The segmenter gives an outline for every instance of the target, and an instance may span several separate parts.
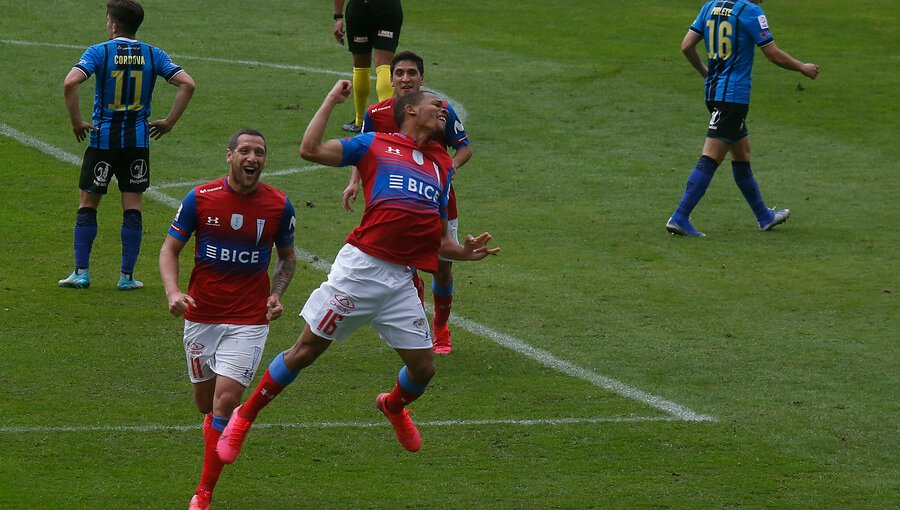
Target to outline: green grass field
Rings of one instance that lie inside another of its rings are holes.
[[[755,173],[768,204],[792,208],[789,223],[762,235],[724,164],[692,219],[706,239],[671,238],[663,227],[701,150],[706,119],[701,80],[680,54],[679,43],[701,2],[636,3],[607,1],[429,2],[407,0],[401,46],[426,56],[426,83],[462,106],[476,155],[457,177],[463,234],[490,230],[504,253],[483,263],[455,265],[454,354],[437,360],[438,373],[426,396],[412,406],[425,443],[419,454],[404,452],[373,405],[375,394],[390,388],[401,362],[369,329],[332,348],[262,414],[239,460],[224,470],[212,504],[215,509],[325,508],[494,509],[682,508],[895,508],[900,506],[900,360],[898,327],[900,182],[898,10],[878,1],[767,2],[763,5],[780,48],[822,67],[816,82],[777,68],[758,53],[750,117]],[[120,207],[115,189],[101,208],[89,291],[60,290],[55,282],[70,273],[79,163],[84,147],[72,137],[62,98],[62,80],[86,47],[105,38],[104,2],[0,0],[0,153],[5,181],[0,193],[0,377],[6,391],[0,402],[0,509],[186,508],[200,474],[202,445],[181,346],[181,321],[170,317],[157,270],[157,252],[179,201],[191,186],[224,175],[226,138],[239,127],[257,126],[269,139],[268,182],[286,191],[298,210],[297,246],[306,255],[330,262],[359,217],[339,207],[348,169],[308,170],[296,151],[302,131],[339,73],[349,73],[351,56],[331,38],[331,2],[144,2],[148,15],[138,37],[165,49],[198,83],[194,100],[175,130],[152,146],[152,183],[145,205],[143,247],[136,274],[147,288],[133,293],[118,293]],[[325,276],[321,262],[306,261],[299,266],[285,300],[289,313],[273,324],[262,366],[293,342],[303,325],[296,313]],[[160,81],[154,97],[154,119],[167,113],[175,89]],[[326,135],[336,137],[353,112],[350,104],[338,108]],[[81,87],[82,113],[90,113],[94,79]]]

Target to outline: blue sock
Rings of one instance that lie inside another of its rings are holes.
[[[412,381],[408,375],[406,366],[403,366],[398,374],[398,383],[401,388],[406,391],[412,393],[421,394],[426,390],[427,386],[420,386],[416,384]]]
[[[687,219],[705,193],[713,177],[718,165],[713,159],[703,154],[688,178],[685,192],[673,216],[677,219]]]
[[[74,231],[74,250],[75,266],[76,270],[81,270],[88,269],[92,249],[92,245],[97,235],[98,230],[96,217],[97,213],[96,209],[84,207],[79,209],[77,213]]]
[[[753,176],[750,163],[742,161],[732,161],[732,168],[735,182],[753,211],[757,218],[758,222],[762,223],[768,221],[773,213],[766,207],[755,179]]]
[[[121,231],[122,253],[122,260],[121,273],[131,276],[133,273],[139,253],[142,240],[142,215],[139,210],[130,209],[123,212],[123,221]]]
[[[452,296],[453,292],[454,285],[453,284],[453,279],[448,286],[442,286],[437,283],[437,281],[433,280],[432,285],[432,289],[433,293],[439,296]]]
[[[214,415],[213,418],[212,425],[211,423],[212,428],[220,432],[226,427],[230,417],[222,417]]]
[[[301,371],[292,372],[286,365],[284,359],[284,353],[280,352],[273,360],[268,367],[269,374],[274,382],[282,386],[286,386],[292,383],[297,378]]]

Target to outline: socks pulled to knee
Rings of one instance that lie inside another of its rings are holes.
[[[284,352],[277,355],[270,364],[258,385],[245,403],[240,407],[239,414],[242,418],[253,421],[261,410],[265,406],[295,380],[300,373],[300,371],[293,372],[289,370],[284,361]]]
[[[745,199],[750,206],[760,223],[767,221],[772,213],[766,206],[764,202],[748,161],[733,161],[732,166],[734,181],[742,193]]]
[[[441,327],[446,325],[449,318],[452,306],[453,294],[453,281],[451,280],[450,284],[446,286],[441,286],[434,280],[432,286],[434,305],[434,324]]]
[[[357,126],[361,126],[363,121],[368,104],[368,98],[371,87],[370,76],[370,68],[362,68],[354,67],[352,76],[353,96],[356,117],[355,122]]]
[[[704,194],[712,179],[718,166],[715,160],[703,154],[688,178],[685,191],[676,211],[675,215],[685,218],[688,218]]]
[[[78,210],[76,220],[74,231],[74,250],[75,266],[76,270],[81,270],[88,269],[93,242],[96,238],[98,230],[97,223],[97,210],[92,208],[83,207]]]
[[[407,367],[405,366],[399,371],[396,384],[385,400],[385,406],[387,410],[393,413],[400,412],[404,407],[418,398],[425,392],[427,385],[419,385],[413,382],[409,377]]]
[[[142,239],[142,214],[140,210],[130,209],[123,212],[123,221],[121,231],[122,253],[122,259],[121,272],[129,276],[133,274],[136,263],[140,250]]]
[[[218,441],[228,421],[228,417],[222,417],[214,415],[211,426],[208,431],[205,440],[203,464],[200,481],[197,488],[212,492],[219,478],[224,465],[219,458],[216,449]]]
[[[391,73],[389,64],[383,64],[376,67],[376,91],[379,102],[388,99],[393,96],[394,92],[391,82]]]

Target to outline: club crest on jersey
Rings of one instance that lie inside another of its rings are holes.
[[[397,155],[401,155],[401,149],[389,146],[385,149],[387,153]]]
[[[233,230],[238,230],[242,227],[243,223],[243,214],[233,213],[231,217],[230,224]]]
[[[414,160],[417,164],[422,165],[424,164],[424,157],[423,153],[418,150],[414,150],[412,155]]]

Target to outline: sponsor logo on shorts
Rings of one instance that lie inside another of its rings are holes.
[[[188,343],[187,347],[190,353],[194,355],[197,355],[201,353],[205,347],[202,343],[192,341]]]
[[[395,32],[382,29],[378,31],[377,36],[380,37],[392,39],[394,37],[394,33]]]
[[[106,186],[109,181],[110,163],[103,161],[99,161],[95,166],[93,170],[94,176],[94,186]]]
[[[717,130],[717,125],[721,119],[722,112],[717,109],[712,112],[710,119],[709,126],[709,130]]]
[[[367,43],[369,40],[367,36],[353,36],[353,41],[357,43]]]
[[[140,184],[148,182],[148,165],[144,159],[140,159],[133,161],[129,169],[132,177],[128,182],[132,184]]]
[[[422,318],[418,318],[413,322],[413,326],[417,329],[421,330],[425,330],[427,326],[427,320]]]
[[[355,307],[355,303],[349,297],[339,294],[335,294],[330,301],[330,303],[334,309],[338,311],[344,315],[348,315]]]

